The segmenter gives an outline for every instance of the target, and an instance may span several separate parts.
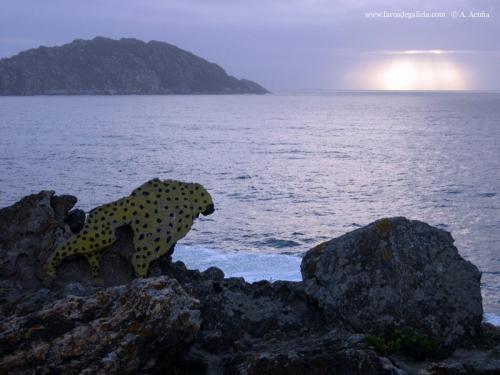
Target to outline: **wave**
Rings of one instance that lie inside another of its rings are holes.
[[[498,327],[500,327],[500,315],[493,313],[484,313],[483,320],[483,321]]]
[[[257,247],[264,246],[270,247],[273,248],[281,248],[296,247],[301,245],[301,244],[297,242],[292,240],[288,240],[273,238],[269,238],[264,240],[254,242],[253,245]]]
[[[302,258],[298,256],[283,254],[244,252],[226,252],[199,246],[178,245],[174,248],[173,261],[182,260],[188,268],[203,270],[213,266],[222,269],[226,277],[242,277],[248,282],[253,282],[263,280],[276,281],[274,280],[297,281],[301,281],[300,265]]]

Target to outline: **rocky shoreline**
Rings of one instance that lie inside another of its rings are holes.
[[[19,374],[73,373],[132,374],[138,373],[207,374],[500,374],[500,329],[482,322],[483,313],[480,290],[480,271],[460,256],[449,233],[420,222],[399,218],[382,219],[311,249],[304,257],[301,268],[303,282],[263,281],[250,284],[239,278],[225,278],[222,270],[212,267],[203,272],[187,269],[182,262],[173,262],[167,257],[152,264],[148,278],[135,280],[130,262],[133,251],[131,230],[125,227],[117,233],[118,241],[105,252],[101,269],[102,284],[94,285],[87,262],[76,257],[62,263],[55,280],[47,282],[42,267],[56,245],[80,229],[86,216],[81,210],[72,210],[77,200],[74,196],[57,196],[52,191],[42,191],[0,211],[0,373]]]

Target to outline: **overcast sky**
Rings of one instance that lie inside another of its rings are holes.
[[[223,66],[229,74],[254,80],[272,90],[360,89],[383,88],[379,85],[415,85],[418,80],[423,88],[458,88],[488,90],[500,90],[500,9],[498,0],[436,0],[432,1],[414,0],[355,0],[83,0],[0,0],[0,57],[9,57],[20,51],[42,45],[50,46],[63,44],[78,38],[88,39],[97,36],[105,36],[114,38],[133,37],[144,40],[159,40],[169,42]],[[439,13],[434,17],[397,18],[391,15],[384,17],[366,13],[389,12],[418,12]],[[472,12],[488,12],[489,17],[470,17]],[[409,74],[413,83],[407,82]]]

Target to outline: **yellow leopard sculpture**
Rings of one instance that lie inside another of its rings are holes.
[[[214,207],[211,195],[198,183],[186,183],[178,181],[153,179],[134,189],[131,195],[93,209],[89,214],[81,231],[57,247],[47,262],[46,270],[48,275],[54,277],[58,266],[64,258],[75,255],[84,255],[90,264],[93,278],[98,279],[100,258],[104,250],[116,241],[115,230],[124,225],[130,225],[134,233],[133,243],[136,251],[133,256],[132,263],[136,276],[143,277],[147,276],[150,263],[166,253],[176,242],[187,234],[196,218],[201,214],[205,216],[214,213]]]

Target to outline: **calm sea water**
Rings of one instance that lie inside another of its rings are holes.
[[[500,314],[500,94],[431,93],[339,93],[327,95],[213,96],[30,97],[0,97],[0,206],[9,205],[27,194],[46,189],[78,195],[80,207],[86,210],[128,194],[134,188],[152,177],[169,178],[200,182],[212,193],[217,209],[214,215],[198,221],[177,249],[175,256],[196,267],[220,266],[230,275],[239,275],[251,280],[266,278],[299,279],[300,255],[319,242],[332,238],[382,217],[400,215],[425,221],[451,232],[462,255],[476,264],[483,271],[483,290],[485,311]]]

